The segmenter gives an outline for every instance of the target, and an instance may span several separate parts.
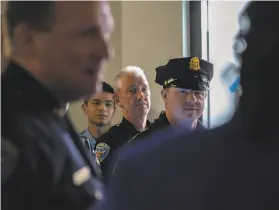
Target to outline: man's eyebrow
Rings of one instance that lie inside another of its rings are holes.
[[[135,87],[136,87],[136,85],[130,85],[126,88]]]

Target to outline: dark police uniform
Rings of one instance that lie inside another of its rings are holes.
[[[270,99],[278,93],[278,77],[273,76],[278,72],[279,22],[279,2],[260,2],[254,1],[249,3],[243,14],[239,19],[242,24],[240,24],[237,42],[245,43],[243,47],[237,49],[241,60],[240,77],[243,90],[238,109],[230,122],[212,130],[188,135],[180,135],[172,137],[165,133],[160,133],[156,136],[151,137],[145,141],[139,141],[132,147],[123,148],[118,152],[118,156],[128,156],[117,171],[116,176],[112,176],[112,181],[109,190],[111,196],[106,210],[152,210],[156,209],[165,210],[173,209],[178,210],[203,210],[220,209],[233,210],[237,209],[254,210],[271,210],[279,209],[279,148],[278,113],[271,108]],[[273,101],[272,106],[278,107],[278,102]]]
[[[11,62],[1,77],[2,87],[2,112],[1,139],[2,175],[1,179],[2,209],[6,210],[29,209],[27,210],[52,209],[79,209],[92,209],[95,205],[104,199],[102,184],[99,180],[100,175],[97,170],[98,166],[91,162],[79,138],[68,119],[67,116],[60,116],[57,111],[60,107],[58,101],[32,76],[23,68],[14,62]]]
[[[135,127],[132,123],[123,117],[123,118],[120,124],[115,125],[110,128],[108,132],[102,135],[98,140],[98,144],[96,145],[95,150],[96,158],[101,167],[103,175],[106,177],[107,174],[109,170],[110,161],[112,160],[112,155],[115,150],[124,144],[137,134],[140,133]],[[146,125],[147,129],[151,123],[148,119]]]
[[[127,143],[133,143],[133,141],[135,141],[139,139],[143,139],[148,137],[151,134],[159,130],[163,130],[168,128],[170,125],[169,121],[168,120],[164,111],[162,111],[157,119],[154,120],[154,121],[147,130],[143,131],[144,132],[139,133],[130,139]],[[199,120],[197,123],[197,126],[195,130],[201,131],[206,130],[206,129]]]

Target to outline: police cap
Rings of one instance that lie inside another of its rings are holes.
[[[187,57],[183,58],[171,59],[166,65],[162,66],[156,68],[156,77],[155,82],[164,87],[162,88],[175,87],[189,89],[193,90],[204,91],[209,89],[209,84],[213,76],[213,64],[197,57]]]

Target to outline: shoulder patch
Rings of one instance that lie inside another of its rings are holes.
[[[100,164],[107,156],[109,154],[110,148],[108,144],[102,142],[98,144],[97,145],[95,151],[96,158],[98,163]]]

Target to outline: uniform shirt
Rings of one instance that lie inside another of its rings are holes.
[[[170,124],[168,120],[164,111],[162,111],[157,119],[152,123],[148,129],[142,132],[137,134],[130,139],[127,143],[127,144],[131,145],[136,142],[140,140],[150,139],[149,138],[147,138],[151,136],[159,131],[163,131],[165,130],[168,135],[173,136],[171,135],[175,136],[175,132],[174,131],[170,126]],[[115,174],[117,170],[118,166],[119,168],[123,160],[127,158],[126,157],[118,156],[119,157],[112,161],[112,165],[111,170],[112,168],[112,173]],[[202,124],[199,120],[196,127],[192,132],[201,131],[206,130],[206,129]],[[185,132],[183,131],[182,131],[180,132]]]
[[[135,135],[141,132],[137,130],[132,123],[123,117],[123,118],[120,124],[115,125],[110,128],[108,132],[102,135],[98,140],[99,143],[96,145],[95,152],[98,163],[101,167],[103,175],[106,176],[108,172],[110,162],[112,159],[112,155],[114,151],[115,150],[119,147],[124,144],[129,140]],[[147,120],[146,127],[147,128],[149,127],[150,123],[151,122]]]
[[[169,121],[168,120],[164,111],[162,111],[159,116],[150,127],[146,130],[142,132],[137,134],[128,141],[128,143],[131,143],[136,140],[140,139],[144,139],[148,137],[150,135],[159,130],[167,129],[170,125]],[[199,120],[196,127],[193,131],[199,131],[206,130],[206,129],[202,124]],[[171,131],[173,130],[171,129],[170,129]]]
[[[90,152],[92,154],[94,153],[95,143],[96,145],[96,140],[91,134],[89,131],[88,127],[87,129],[86,129],[80,133],[80,137],[86,147]]]
[[[20,209],[24,210],[55,209],[69,209],[73,210],[92,209],[98,202],[103,199],[103,194],[102,184],[99,180],[98,166],[91,161],[79,137],[68,119],[67,115],[60,116],[57,111],[60,107],[59,101],[33,77],[26,70],[12,61],[7,67],[1,77],[2,87],[2,111],[1,138],[3,147],[1,152],[3,176],[1,180],[2,210],[11,210]]]

